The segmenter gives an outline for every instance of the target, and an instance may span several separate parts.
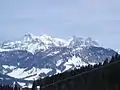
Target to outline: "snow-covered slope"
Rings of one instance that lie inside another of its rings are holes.
[[[32,80],[36,79],[40,77],[42,78],[48,76],[66,71],[67,70],[71,70],[75,68],[79,68],[82,66],[84,66],[90,64],[92,65],[97,63],[102,62],[107,58],[109,58],[117,53],[115,51],[111,49],[107,49],[99,46],[97,42],[91,39],[90,37],[85,39],[80,37],[73,37],[67,41],[67,40],[60,39],[58,38],[54,38],[50,36],[44,35],[39,36],[35,36],[31,34],[26,34],[21,40],[10,42],[5,42],[0,44],[0,73],[13,77],[17,79],[28,80]]]

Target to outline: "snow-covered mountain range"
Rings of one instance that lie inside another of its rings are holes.
[[[75,37],[75,36],[71,38],[67,41],[67,40],[60,39],[58,38],[54,38],[50,36],[44,35],[39,36],[35,36],[31,34],[26,34],[21,40],[10,42],[5,42],[0,44],[0,72],[2,75],[6,75],[17,79],[26,80],[32,80],[41,77],[49,76],[54,74],[63,72],[67,70],[71,70],[75,68],[79,68],[86,65],[91,64],[93,65],[97,63],[102,62],[107,58],[109,58],[117,53],[115,51],[111,49],[107,49],[100,46],[99,45],[96,41],[92,40],[90,37],[85,39],[80,37]],[[0,80],[2,80],[1,77]]]
[[[25,34],[22,40],[20,40],[12,42],[5,42],[1,44],[0,45],[0,51],[4,51],[17,50],[26,50],[32,53],[36,52],[36,50],[41,51],[43,50],[44,51],[52,47],[66,47],[71,48],[75,48],[79,47],[77,48],[88,46],[98,46],[98,43],[97,42],[92,40],[90,37],[86,39],[79,37],[75,37],[75,36],[70,39],[67,41],[62,39],[56,38],[54,38],[45,34],[40,36],[34,36],[34,35],[30,33],[26,33],[28,34]]]

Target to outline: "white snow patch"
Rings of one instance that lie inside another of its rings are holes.
[[[58,66],[64,61],[61,59],[57,61],[56,66]]]
[[[0,52],[6,51],[10,51],[12,49],[1,49],[0,47]]]
[[[8,73],[9,76],[17,78],[21,78],[27,75],[23,73],[24,69],[20,68],[19,68],[14,70],[10,73]]]
[[[61,73],[61,70],[56,69],[56,74]]]
[[[46,56],[52,56],[59,53],[59,51],[54,51],[56,52],[49,52],[51,53]]]
[[[43,68],[39,70],[41,71],[39,72],[47,74],[48,72],[52,71],[52,69],[44,68]]]
[[[71,68],[73,67],[70,65],[65,65],[67,64],[63,65],[67,67],[62,71],[64,72],[70,69]]]
[[[30,83],[25,84],[27,83],[16,82],[21,86],[22,86],[22,88],[28,87],[26,88],[32,88],[32,84]]]
[[[88,63],[91,65],[95,65],[97,63],[90,63],[92,62]]]
[[[63,72],[68,70],[74,66],[76,67],[81,66],[79,67],[84,66],[88,65],[88,64],[81,60],[81,58],[73,56],[71,59],[68,59],[68,63],[67,61],[64,65],[66,67],[64,71]]]
[[[25,81],[26,80],[33,80],[37,78],[39,78],[39,74],[42,73],[48,74],[47,73],[53,70],[48,68],[43,68],[41,69],[33,67],[33,68],[27,71],[23,71],[26,69],[24,68],[20,68],[16,69],[6,75],[12,76],[10,77],[21,78],[25,78]],[[32,77],[29,77],[30,75]],[[29,78],[27,78],[24,77],[28,77]]]
[[[25,87],[25,83],[17,82],[20,86]]]
[[[8,69],[15,69],[17,67],[14,66],[2,65],[3,68]]]
[[[82,50],[83,48],[84,47],[81,47],[73,49],[73,52]]]
[[[73,65],[77,66],[81,65],[79,66],[85,66],[89,64],[86,64],[83,60],[82,62],[81,58],[73,56],[72,58],[68,60],[69,61],[64,64],[68,65],[73,64]]]
[[[20,64],[21,63],[17,63],[18,67]]]

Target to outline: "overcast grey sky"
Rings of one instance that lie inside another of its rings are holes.
[[[107,47],[116,49],[120,49],[120,0],[0,0],[0,41],[10,40],[14,40],[23,36],[26,32],[30,32],[36,35],[40,35],[41,33],[45,33],[52,36],[57,37],[65,38],[66,39],[71,36],[75,35],[76,36],[89,37],[89,36],[96,40],[102,45]]]

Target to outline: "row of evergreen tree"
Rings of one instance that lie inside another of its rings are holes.
[[[8,85],[0,84],[0,90],[31,90],[31,89],[27,87],[23,88],[19,86],[15,85],[16,86],[10,85]]]
[[[89,83],[97,84],[94,82],[92,82],[92,77],[93,79],[93,81],[99,82],[98,85],[99,88],[99,84],[103,85],[102,84],[102,82],[104,83],[102,88],[100,90],[107,90],[103,88],[109,87],[105,84],[107,84],[109,80],[110,81],[112,80],[111,77],[114,78],[113,76],[114,76],[112,71],[116,71],[117,72],[113,72],[116,73],[116,76],[119,76],[117,75],[119,70],[120,70],[120,64],[118,63],[120,60],[120,55],[118,54],[117,53],[114,57],[113,55],[111,59],[106,59],[103,63],[95,64],[94,66],[90,65],[83,67],[79,68],[81,69],[77,69],[70,71],[66,71],[66,72],[51,76],[52,77],[46,77],[43,79],[41,79],[41,78],[33,82],[33,85],[32,89],[35,90],[36,86],[41,86],[41,89],[44,90],[81,90],[79,89],[84,90],[95,90],[93,87],[92,89],[92,84]],[[85,89],[86,85],[88,85],[89,89]],[[94,78],[95,76],[97,80],[94,80]],[[118,67],[116,68],[113,67],[116,66]],[[97,88],[97,87],[95,88],[98,90],[100,89],[98,89]],[[112,75],[107,75],[110,74]],[[73,86],[74,88],[71,87]],[[117,71],[115,70],[117,69]],[[117,80],[116,78],[115,80]],[[81,89],[80,87],[81,85]]]
[[[8,85],[0,84],[0,90],[20,90],[20,86],[19,88],[16,84],[13,88],[13,85]]]

